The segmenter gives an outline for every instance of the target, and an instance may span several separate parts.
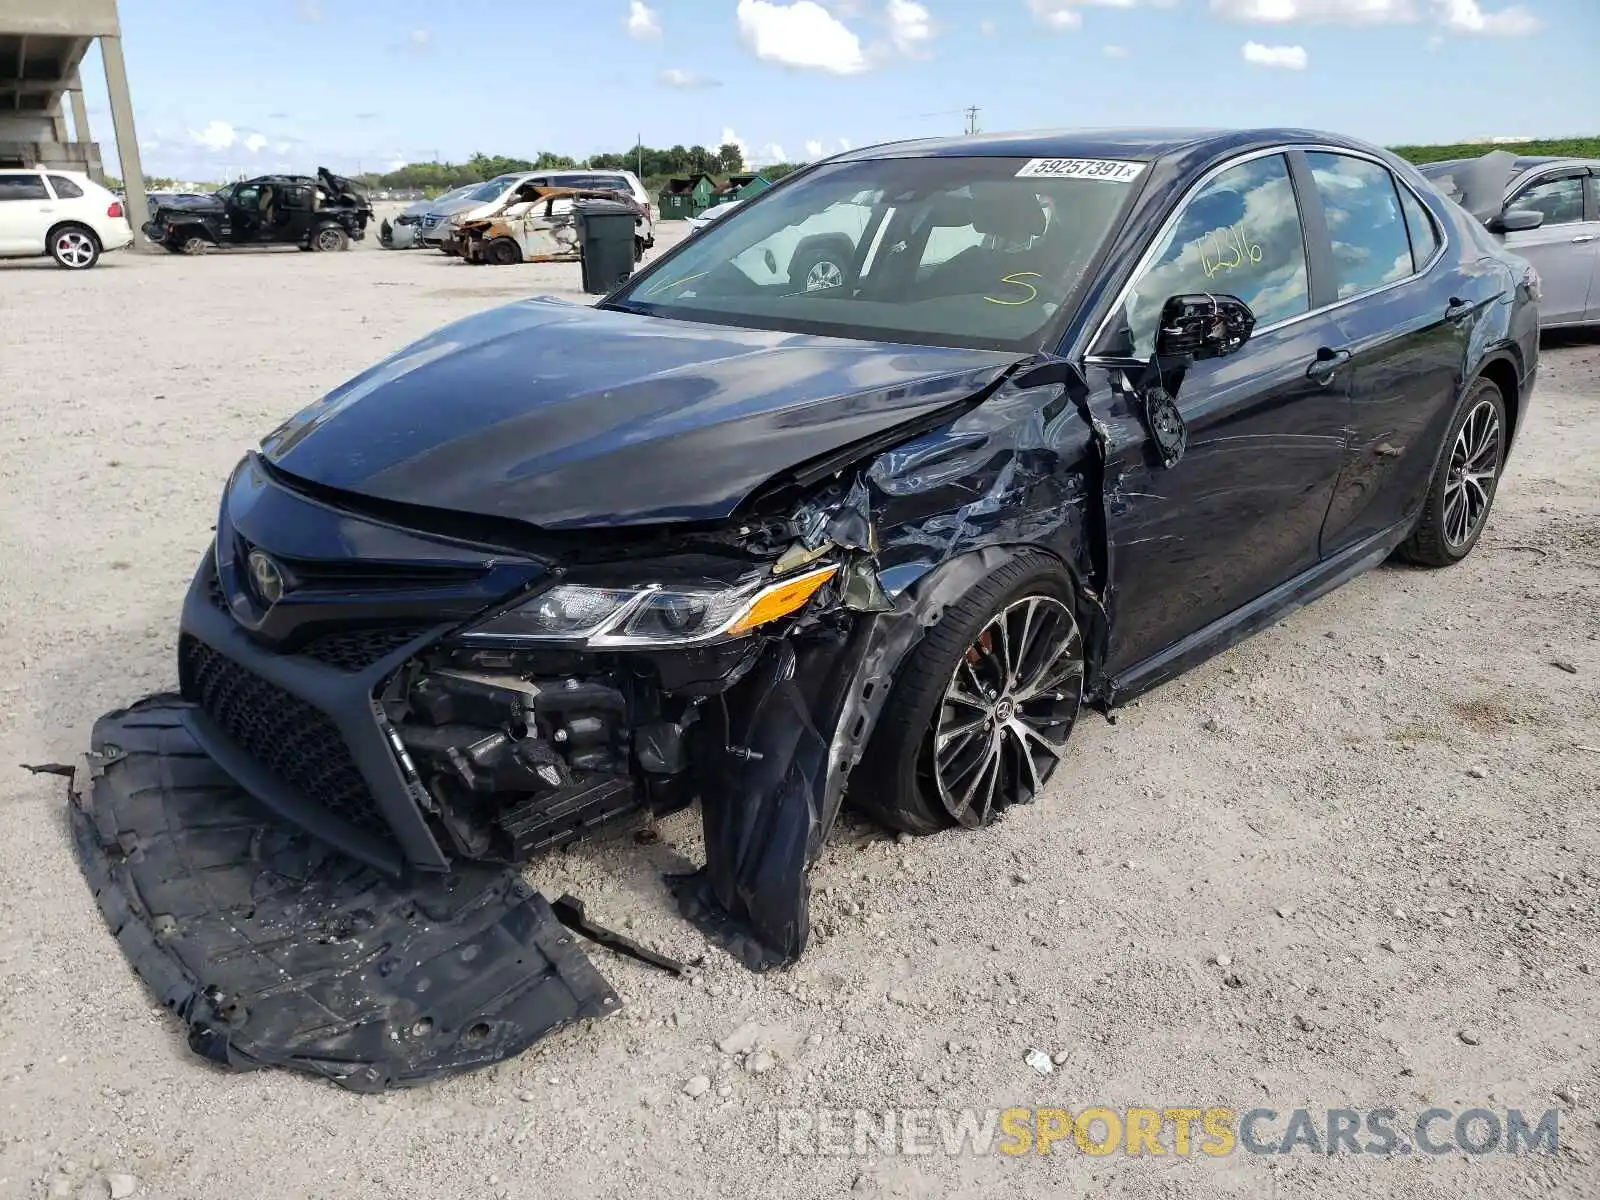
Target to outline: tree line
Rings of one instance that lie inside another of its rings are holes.
[[[712,149],[700,145],[659,148],[641,146],[613,153],[601,153],[582,159],[543,150],[531,159],[475,153],[463,163],[441,162],[410,163],[386,173],[361,175],[358,181],[373,189],[443,191],[513,172],[583,168],[635,171],[650,190],[655,191],[668,179],[702,172],[713,176],[743,173],[746,168],[743,152],[737,144],[728,143]],[[768,178],[778,178],[793,171],[797,164],[779,164],[761,169]]]

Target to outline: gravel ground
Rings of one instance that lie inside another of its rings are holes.
[[[82,276],[24,263],[0,267],[0,650],[14,666],[0,678],[0,1105],[0,1196],[429,1196],[668,1197],[765,1195],[1168,1196],[1592,1196],[1600,1194],[1600,787],[1600,345],[1578,339],[1547,347],[1538,394],[1486,536],[1468,563],[1443,573],[1381,568],[1123,711],[1117,724],[1086,716],[1068,766],[1040,801],[988,830],[901,843],[847,820],[816,871],[815,943],[794,970],[757,978],[714,949],[691,984],[595,951],[595,960],[628,1001],[623,1015],[559,1035],[501,1067],[415,1091],[363,1099],[285,1072],[228,1077],[195,1059],[108,936],[69,850],[61,780],[25,775],[12,764],[74,758],[100,712],[173,684],[176,610],[209,531],[224,474],[260,434],[332,385],[444,321],[535,291],[575,292],[577,267],[469,268],[428,252],[384,253],[367,246],[344,256],[255,251],[190,259],[125,253]],[[1089,1157],[1061,1145],[1050,1155],[780,1155],[775,1109],[1101,1104],[1307,1108],[1560,1108],[1558,1155]],[[603,920],[687,958],[705,948],[666,900],[658,872],[698,853],[698,820],[686,813],[662,824],[659,846],[613,840],[533,864],[529,876],[551,895],[570,888]],[[1047,1078],[1023,1064],[1030,1047],[1059,1060]]]

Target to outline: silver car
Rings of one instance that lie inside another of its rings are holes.
[[[1542,295],[1540,306],[1542,328],[1600,324],[1600,160],[1545,157],[1515,157],[1503,150],[1477,158],[1420,165],[1418,170],[1480,218],[1515,253],[1532,264],[1540,276]]]
[[[470,184],[447,191],[432,199],[424,198],[413,203],[400,212],[392,223],[386,220],[380,225],[379,241],[385,249],[407,249],[419,246],[423,220],[428,213],[463,197],[480,185]]]

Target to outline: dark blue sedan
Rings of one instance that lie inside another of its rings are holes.
[[[684,912],[757,968],[794,959],[807,942],[807,874],[846,800],[897,831],[979,828],[1037,795],[1064,758],[1080,705],[1117,706],[1390,557],[1445,568],[1473,551],[1528,404],[1537,365],[1538,276],[1403,160],[1343,136],[1278,130],[1100,131],[897,143],[857,150],[807,167],[666,254],[594,307],[532,298],[452,324],[354,378],[279,427],[235,469],[183,612],[176,724],[229,778],[285,820],[386,873],[453,872],[464,861],[515,862],[644,812],[702,805],[707,863],[673,884]]]

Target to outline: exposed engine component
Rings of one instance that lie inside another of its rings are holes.
[[[687,780],[673,781],[685,772],[684,734],[696,711],[688,706],[676,721],[663,718],[659,693],[645,681],[611,676],[543,678],[517,672],[520,664],[508,660],[483,670],[478,664],[422,666],[400,677],[387,700],[386,710],[436,805],[438,819],[462,854],[515,861],[586,836],[603,826],[647,807],[676,808],[687,800]]]

